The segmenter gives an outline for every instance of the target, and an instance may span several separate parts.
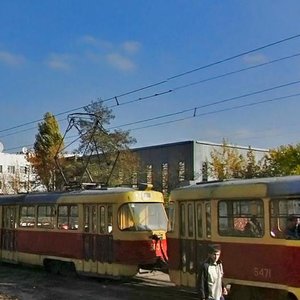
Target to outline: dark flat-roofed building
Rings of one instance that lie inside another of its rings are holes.
[[[172,143],[152,146],[133,149],[133,152],[139,155],[142,166],[143,173],[138,174],[138,181],[151,183],[154,185],[154,189],[159,190],[167,194],[170,190],[179,186],[185,182],[194,181],[206,181],[216,179],[209,176],[208,171],[208,165],[211,160],[211,152],[215,149],[222,149],[223,144],[214,143],[202,141],[184,141]],[[257,161],[261,159],[264,155],[268,153],[269,149],[251,148],[251,149]],[[240,146],[227,144],[226,146],[236,149],[238,153],[246,157],[246,155],[249,150],[249,146]]]

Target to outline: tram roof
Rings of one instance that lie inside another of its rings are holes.
[[[132,192],[138,192],[139,190],[133,188],[127,187],[113,187],[115,188],[97,189],[78,190],[59,192],[41,192],[24,194],[4,195],[0,195],[0,204],[18,204],[24,203],[22,204],[29,203],[54,203],[58,202],[62,199],[69,199],[75,196],[90,197],[94,197],[98,195],[100,196],[118,195],[124,194]]]
[[[219,181],[195,184],[179,188],[171,192],[171,200],[190,199],[195,199],[232,198],[241,197],[245,198],[256,197],[274,197],[287,196],[300,195],[300,176],[286,176],[284,177],[273,177],[249,179],[238,179],[223,181]]]

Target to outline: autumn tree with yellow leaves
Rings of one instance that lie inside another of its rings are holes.
[[[51,191],[56,190],[61,183],[60,173],[55,161],[55,156],[63,146],[59,125],[54,115],[48,112],[44,116],[43,121],[38,124],[38,131],[32,152],[28,154],[28,161],[32,164],[35,171],[41,183],[46,187],[47,191]]]

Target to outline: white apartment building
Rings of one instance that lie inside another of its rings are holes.
[[[8,194],[25,193],[33,190],[35,185],[36,177],[32,170],[31,164],[27,161],[25,153],[15,154],[6,153],[0,152],[0,194]]]

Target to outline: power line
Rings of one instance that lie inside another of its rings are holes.
[[[184,76],[195,72],[200,70],[204,69],[223,63],[251,53],[277,45],[281,43],[283,43],[293,39],[299,38],[300,36],[300,34],[299,34],[286,38],[282,39],[278,41],[264,45],[254,49],[246,51],[236,55],[217,61],[200,67],[184,72],[168,78],[167,80],[169,80]]]
[[[155,83],[147,85],[143,87],[126,92],[116,96],[111,97],[100,101],[105,102],[112,100],[116,100],[121,97],[125,96],[141,91],[154,87],[167,83],[169,81],[179,77],[182,77],[191,73],[211,67],[225,62],[230,61],[242,56],[259,51],[260,50],[264,49],[286,42],[300,37],[300,33],[268,44],[255,48],[227,58],[193,69],[170,77],[164,80],[159,81]],[[6,129],[0,130],[0,132],[4,132],[22,127],[28,125],[43,121],[43,119],[39,119],[37,120],[18,125],[11,127]],[[82,109],[91,105],[86,105],[72,109],[59,113],[58,113],[53,116],[58,116],[62,115]]]
[[[121,103],[118,101],[117,97],[114,97],[117,103],[108,107],[114,107],[121,106],[129,104],[136,102],[140,102],[144,100],[147,100],[151,98],[160,96],[182,89],[209,81],[225,77],[242,72],[257,68],[268,65],[285,60],[293,58],[300,56],[300,53],[296,53],[288,56],[277,59],[267,62],[244,68],[229,72],[219,75],[211,77],[198,81],[187,84],[180,86],[175,87],[175,88],[153,94],[147,96],[141,97]],[[26,125],[33,124],[40,121],[43,121],[43,119],[38,119],[40,120],[30,122],[20,125],[4,130],[0,131],[2,132],[18,128]],[[0,136],[1,138],[17,134],[19,133],[36,129],[36,127],[32,127],[27,129]],[[64,114],[64,113],[54,115],[56,116]],[[59,122],[67,119],[60,119]],[[108,99],[109,100],[113,100],[113,97]],[[73,111],[72,109],[67,112]]]
[[[293,85],[298,84],[300,83],[300,79],[296,81],[284,84],[261,90],[251,92],[237,96],[220,100],[206,104],[199,106],[182,110],[178,112],[167,114],[160,116],[150,118],[146,120],[137,121],[130,123],[124,124],[118,127],[122,127],[131,125],[141,123],[148,121],[151,121],[159,119],[176,115],[185,113],[191,111],[193,111],[195,116],[195,114],[198,109],[216,105],[244,98],[274,90]],[[281,98],[283,97],[278,97],[275,99]],[[299,94],[294,94],[297,95]]]
[[[298,94],[295,94],[264,100],[236,106],[231,107],[212,111],[194,115],[189,116],[174,120],[167,121],[159,123],[148,125],[141,127],[128,129],[132,131],[143,129],[169,124],[182,121],[189,119],[191,119],[197,117],[201,117],[227,111],[229,111],[242,108],[247,107],[253,106],[270,102],[278,101],[299,96],[300,96],[300,93],[296,93]],[[188,110],[162,116],[159,118],[168,117],[172,115],[176,115],[181,114],[187,111],[192,111],[195,109],[190,109]],[[124,124],[120,127],[125,126]]]
[[[218,113],[247,107],[254,106],[270,102],[280,101],[281,100],[293,98],[299,96],[300,96],[300,93],[295,93],[297,94],[292,94],[284,96],[258,101],[241,105],[234,106],[227,108],[206,112],[199,114],[194,114],[190,116],[184,117],[179,119],[171,120],[154,124],[128,129],[132,131],[149,128],[178,122],[197,117],[201,117]],[[109,128],[109,130],[136,124],[147,122],[160,119],[165,118],[172,116],[183,114],[183,113],[195,111],[196,108],[192,108],[183,110],[178,112],[172,113],[167,114],[156,117],[151,118],[120,125]],[[7,149],[9,151],[17,149],[19,149],[19,147],[16,147]],[[31,147],[34,145],[27,145],[24,147]],[[219,101],[214,102],[218,103]],[[259,92],[254,92],[257,93]]]
[[[300,53],[296,53],[296,54],[291,55],[277,59],[267,62],[244,68],[229,72],[219,75],[215,76],[205,79],[194,82],[187,84],[174,88],[173,87],[173,91],[174,91],[185,88],[195,85],[199,84],[213,80],[218,79],[232,75],[246,71],[261,67],[285,60],[293,58],[298,57],[300,56]]]

